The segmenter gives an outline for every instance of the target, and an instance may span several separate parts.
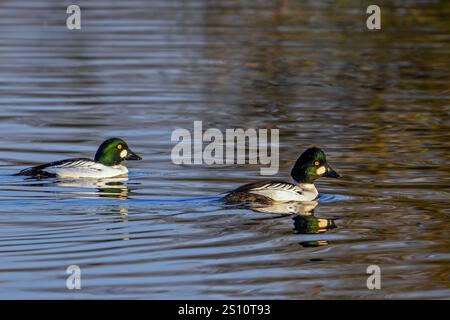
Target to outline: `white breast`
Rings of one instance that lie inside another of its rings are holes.
[[[102,164],[91,161],[80,160],[74,162],[61,164],[63,165],[49,167],[44,170],[47,172],[52,173],[57,175],[62,178],[93,178],[95,179],[108,178],[126,175],[128,174],[128,170],[125,166],[119,165],[110,167]]]
[[[312,187],[304,188],[295,185],[286,183],[276,183],[274,184],[269,184],[250,190],[249,192],[267,197],[275,201],[285,202],[288,201],[312,201],[317,197],[318,193],[315,187],[311,183]]]

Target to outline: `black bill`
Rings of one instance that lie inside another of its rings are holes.
[[[334,170],[329,166],[327,166],[326,171],[323,176],[323,177],[338,178],[341,176]]]
[[[130,150],[128,150],[128,153],[125,159],[128,160],[142,160],[142,158]]]

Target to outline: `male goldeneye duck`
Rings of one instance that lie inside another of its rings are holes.
[[[16,175],[32,176],[38,178],[58,177],[63,178],[92,178],[96,179],[109,178],[127,175],[129,170],[120,163],[126,160],[141,160],[142,158],[130,150],[127,144],[124,140],[117,138],[110,138],[101,144],[95,156],[94,160],[83,158],[68,159],[49,163],[25,169]]]
[[[326,160],[325,154],[320,148],[312,147],[303,152],[296,162],[291,172],[291,176],[298,184],[294,184],[281,181],[265,181],[247,184],[240,187],[228,193],[223,199],[228,203],[249,202],[260,202],[265,203],[295,201],[312,201],[316,199],[318,195],[318,191],[314,185],[314,181],[321,177],[339,178],[339,174],[330,167]]]

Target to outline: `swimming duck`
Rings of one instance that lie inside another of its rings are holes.
[[[31,176],[38,178],[58,177],[63,178],[93,178],[97,179],[108,178],[127,175],[129,170],[121,163],[126,160],[141,160],[142,158],[130,150],[126,142],[119,138],[110,138],[101,144],[93,160],[85,158],[80,158],[68,159],[49,163],[25,169],[16,175]]]
[[[291,171],[291,175],[297,184],[280,181],[265,181],[247,184],[229,192],[223,199],[228,203],[251,202],[271,203],[272,202],[303,201],[312,201],[316,199],[318,195],[318,191],[314,185],[315,180],[321,177],[339,178],[339,174],[330,167],[326,160],[325,153],[319,148],[313,147],[304,151],[298,159]]]

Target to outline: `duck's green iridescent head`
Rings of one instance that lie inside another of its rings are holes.
[[[95,156],[95,161],[107,166],[112,166],[117,165],[126,160],[141,160],[143,159],[132,151],[130,149],[125,141],[119,138],[110,138],[102,143],[99,148]]]
[[[291,172],[291,176],[292,176],[294,180],[300,183],[313,183],[317,179],[321,177],[325,177],[338,178],[339,174],[330,167],[326,160],[325,153],[321,149],[316,147],[312,147],[303,152],[296,162]]]

